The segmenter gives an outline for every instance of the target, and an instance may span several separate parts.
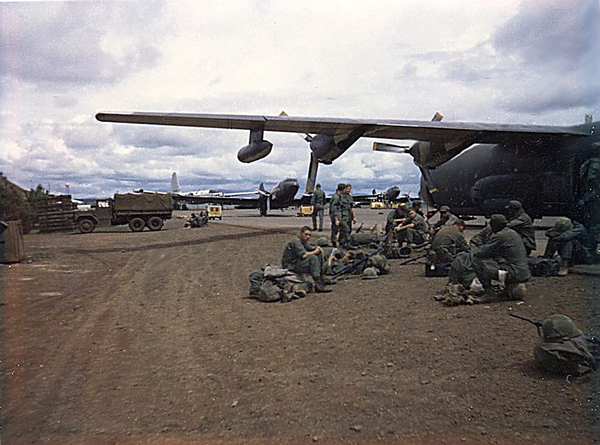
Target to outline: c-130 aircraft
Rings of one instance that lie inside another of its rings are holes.
[[[272,143],[264,139],[265,131],[300,133],[307,134],[311,155],[307,187],[311,189],[314,184],[319,163],[330,164],[362,137],[416,141],[407,147],[378,143],[373,144],[375,150],[389,151],[396,149],[410,154],[421,171],[421,185],[420,196],[431,206],[449,205],[457,215],[487,215],[503,212],[508,200],[519,199],[532,217],[559,215],[581,220],[583,211],[577,200],[586,192],[579,175],[581,164],[593,157],[600,157],[600,138],[597,131],[600,124],[587,115],[585,124],[569,126],[554,126],[445,122],[437,114],[431,121],[357,119],[275,116],[160,113],[116,113],[102,112],[95,115],[99,121],[107,122],[249,130],[249,143],[240,149],[237,156],[241,162],[248,163],[264,158],[271,152]]]

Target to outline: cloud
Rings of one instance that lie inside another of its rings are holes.
[[[153,17],[160,11],[160,3],[147,1],[144,5],[136,4],[136,8],[130,8],[131,2],[99,2],[59,2],[6,4],[0,5],[2,17],[1,45],[3,74],[13,76],[31,83],[42,84],[68,84],[113,83],[118,82],[131,73],[156,66],[161,56],[156,44],[148,39],[145,26],[154,22]]]

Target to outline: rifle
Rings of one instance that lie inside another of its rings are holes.
[[[423,253],[422,254],[412,258],[406,260],[398,264],[403,265],[405,265],[427,256],[429,252],[428,251]]]
[[[543,325],[543,322],[539,320],[535,320],[522,316],[510,313],[509,316],[526,321],[536,326],[539,335],[542,336],[540,329]],[[584,334],[585,340],[595,345],[600,345],[600,339],[593,335],[589,334]]]

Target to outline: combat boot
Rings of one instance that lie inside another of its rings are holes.
[[[327,293],[332,291],[331,289],[326,287],[324,283],[320,281],[316,281],[315,284],[314,288],[316,293]]]
[[[567,261],[561,259],[558,272],[557,273],[558,276],[564,276],[568,275],[568,266]]]

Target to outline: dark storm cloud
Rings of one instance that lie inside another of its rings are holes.
[[[11,75],[33,83],[85,84],[90,83],[114,83],[126,77],[129,73],[155,66],[159,59],[160,53],[144,32],[146,28],[151,28],[160,5],[156,2],[45,2],[41,3],[13,3],[0,5],[2,27],[0,44],[2,55],[2,71],[4,75]],[[128,34],[121,35],[119,29],[127,29]],[[118,44],[118,49],[110,47]]]

